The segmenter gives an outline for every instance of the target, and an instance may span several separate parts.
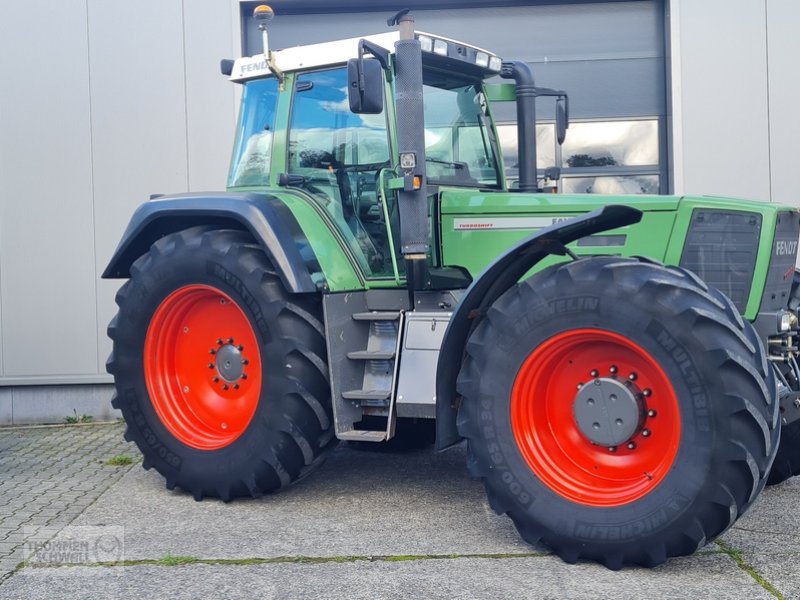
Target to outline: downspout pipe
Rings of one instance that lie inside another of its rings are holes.
[[[512,61],[502,63],[501,77],[515,80],[517,111],[518,139],[519,191],[534,192],[539,191],[537,176],[536,121],[536,107],[535,103],[537,95],[532,71],[526,63],[519,61]]]

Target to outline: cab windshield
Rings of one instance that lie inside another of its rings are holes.
[[[497,189],[501,187],[500,171],[493,131],[489,124],[488,104],[480,85],[437,75],[435,71],[425,71],[423,91],[426,155],[428,181],[433,184]]]
[[[240,114],[240,121],[229,174],[228,187],[238,187],[264,185],[269,183],[270,162],[276,105],[278,96],[278,86],[275,77],[247,82],[244,86]]]

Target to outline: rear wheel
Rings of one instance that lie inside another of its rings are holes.
[[[608,257],[585,259],[552,267],[509,290],[495,302],[469,339],[458,385],[462,399],[458,429],[468,439],[471,468],[483,479],[494,510],[510,515],[524,539],[532,543],[543,541],[570,563],[582,558],[598,560],[614,570],[626,564],[658,565],[671,556],[689,554],[721,534],[748,508],[763,487],[776,451],[779,429],[774,377],[754,330],[739,317],[729,300],[687,272],[633,259]]]
[[[116,393],[113,404],[121,410],[128,426],[126,438],[135,442],[144,455],[144,466],[161,472],[171,490],[175,485],[192,493],[197,500],[209,495],[227,500],[240,496],[256,496],[282,488],[314,469],[336,441],[333,432],[320,301],[317,297],[288,295],[262,250],[243,232],[194,228],[162,238],[131,267],[131,279],[118,292],[119,313],[108,329],[114,345],[107,369],[115,376]]]

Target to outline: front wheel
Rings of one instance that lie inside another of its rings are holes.
[[[740,318],[730,301],[716,290],[710,290],[689,272],[631,259],[604,256],[553,266],[509,290],[495,302],[469,339],[458,385],[462,399],[458,429],[467,438],[473,471],[484,480],[493,509],[510,516],[524,539],[532,543],[542,540],[568,563],[587,557],[616,570],[626,564],[656,566],[671,556],[689,554],[721,534],[749,507],[763,487],[777,448],[779,426],[774,377],[754,330]]]
[[[112,404],[121,410],[127,424],[126,438],[135,442],[144,456],[143,465],[162,473],[170,490],[176,486],[191,492],[197,500],[209,495],[227,500],[240,496],[256,496],[282,488],[314,469],[334,444],[324,336],[319,297],[288,295],[263,251],[243,232],[193,228],[162,238],[131,267],[131,278],[116,295],[120,311],[108,329],[114,344],[107,368],[115,377],[116,394]]]

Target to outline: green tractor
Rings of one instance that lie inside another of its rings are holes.
[[[384,34],[276,51],[269,50],[266,24],[273,12],[263,5],[254,11],[264,38],[264,54],[222,62],[222,71],[242,87],[241,111],[227,192],[154,197],[137,210],[103,276],[127,280],[117,294],[118,314],[108,328],[114,347],[108,364],[128,433],[144,454],[144,466],[161,472],[168,488],[225,501],[278,491],[317,468],[340,439],[375,445],[422,433],[433,422],[439,451],[466,440],[469,470],[484,482],[492,509],[510,516],[525,541],[546,543],[565,561],[596,560],[615,570],[627,564],[658,565],[669,557],[690,554],[724,532],[747,510],[767,482],[776,483],[800,472],[800,419],[796,261],[800,216],[793,208],[766,203],[703,197],[562,195],[542,192],[536,169],[536,98],[555,98],[557,136],[562,142],[570,120],[566,93],[537,87],[529,68],[468,44],[415,30],[412,16],[401,11]],[[518,119],[519,182],[508,186],[492,114],[493,102],[515,101]]]

